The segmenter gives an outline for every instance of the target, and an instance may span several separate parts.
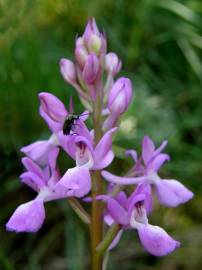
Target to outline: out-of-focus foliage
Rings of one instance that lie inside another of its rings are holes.
[[[161,173],[166,177],[173,177],[180,180],[196,193],[193,201],[176,209],[155,208],[152,222],[166,228],[172,235],[182,242],[182,247],[169,257],[157,259],[146,254],[140,246],[134,232],[126,233],[122,242],[112,253],[109,263],[109,270],[118,269],[126,270],[135,269],[148,270],[152,269],[167,270],[175,269],[192,270],[201,269],[202,261],[201,253],[202,247],[202,197],[202,93],[202,2],[198,0],[119,0],[115,1],[103,0],[90,1],[84,0],[44,0],[40,1],[28,0],[0,0],[0,171],[1,185],[0,198],[1,202],[0,221],[0,269],[7,270],[60,270],[65,269],[78,270],[89,269],[88,230],[83,226],[65,201],[47,204],[47,218],[45,224],[39,233],[31,235],[16,235],[4,231],[4,224],[17,205],[32,198],[35,194],[19,183],[18,176],[22,170],[20,163],[20,147],[40,138],[46,138],[50,133],[38,114],[38,104],[37,93],[41,91],[51,91],[61,98],[67,105],[69,96],[73,95],[76,111],[81,112],[82,108],[72,88],[64,83],[59,72],[58,62],[61,57],[73,58],[74,41],[76,34],[82,32],[88,16],[95,16],[99,26],[105,30],[108,38],[108,47],[119,55],[123,61],[123,74],[133,79],[135,96],[132,106],[121,122],[120,132],[116,139],[117,144],[123,147],[140,149],[141,136],[148,134],[158,143],[163,139],[169,139],[168,152],[172,155],[172,160]],[[131,161],[124,161],[123,148],[115,147],[118,157],[111,169],[121,174],[129,167]],[[60,159],[66,167],[70,163],[69,159]]]

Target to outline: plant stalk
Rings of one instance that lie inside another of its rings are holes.
[[[90,228],[91,232],[91,251],[92,265],[91,269],[94,270],[102,270],[102,256],[99,256],[96,251],[96,248],[102,240],[103,236],[103,219],[102,215],[103,205],[101,201],[96,200],[97,195],[101,194],[103,191],[103,182],[100,171],[92,171],[91,176],[92,174],[92,199],[91,220],[91,224]],[[102,91],[97,91],[96,96],[96,100],[94,104],[93,113],[93,119],[94,137],[96,145],[98,143],[102,136],[102,120],[101,116],[102,104],[103,97],[102,99]]]

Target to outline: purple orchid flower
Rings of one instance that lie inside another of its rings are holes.
[[[83,131],[83,136],[64,136],[61,131],[58,137],[61,145],[64,150],[76,161],[76,167],[69,169],[59,181],[55,188],[59,191],[63,189],[66,193],[71,187],[72,196],[82,197],[88,193],[91,189],[91,185],[90,170],[101,170],[109,165],[112,161],[114,157],[114,154],[112,150],[112,135],[116,130],[118,128],[114,128],[105,133],[94,149],[93,136],[87,129]]]
[[[46,122],[53,133],[48,140],[43,140],[37,141],[31,144],[21,148],[21,151],[34,161],[41,165],[46,165],[48,161],[48,157],[51,150],[56,147],[60,145],[58,138],[58,134],[62,129],[65,121],[68,116],[73,109],[70,101],[70,113],[66,109],[62,102],[58,98],[51,94],[43,92],[39,94],[39,98],[41,103],[40,109],[40,113]],[[88,118],[88,113],[86,110],[79,118],[74,126],[75,130],[75,134],[84,134],[86,129],[85,125],[83,122]]]
[[[120,192],[115,198],[107,195],[101,195],[97,198],[103,200],[107,203],[107,210],[104,219],[106,224],[110,226],[115,223],[120,224],[122,228],[121,229],[111,244],[109,248],[110,249],[114,248],[118,243],[124,230],[133,229],[137,230],[141,243],[146,250],[151,254],[155,256],[163,256],[167,255],[173,251],[181,244],[168,235],[165,230],[160,227],[149,224],[147,215],[151,212],[152,206],[151,188],[149,184],[140,184],[132,194],[128,198],[124,192]]]
[[[13,214],[6,225],[7,230],[11,231],[22,232],[34,232],[38,231],[41,227],[43,223],[45,218],[45,214],[44,203],[49,201],[71,197],[73,196],[78,197],[82,197],[87,194],[90,190],[90,177],[84,168],[80,169],[80,179],[76,173],[75,175],[75,170],[69,170],[68,175],[65,175],[65,178],[70,182],[68,189],[65,190],[56,188],[57,184],[63,179],[62,177],[60,181],[60,174],[56,166],[56,162],[59,152],[59,148],[55,148],[50,151],[49,156],[49,163],[47,167],[43,170],[35,163],[30,159],[26,157],[22,159],[22,161],[27,171],[20,176],[22,182],[30,187],[39,194],[34,199],[29,202],[23,204],[18,207]],[[85,182],[83,179],[84,176]]]
[[[125,185],[131,184],[146,183],[153,185],[155,188],[157,197],[160,203],[165,206],[170,207],[175,207],[182,203],[185,203],[193,197],[193,193],[189,190],[177,180],[173,180],[161,179],[158,174],[158,171],[165,161],[169,160],[170,158],[167,154],[161,153],[165,147],[168,141],[163,141],[159,148],[155,149],[155,146],[152,140],[147,136],[145,136],[142,143],[142,156],[138,161],[136,152],[134,150],[128,151],[128,154],[131,154],[133,158],[136,163],[134,167],[129,171],[131,172],[130,177],[119,177],[112,174],[106,171],[103,171],[102,174],[105,179],[113,183]],[[142,159],[143,161],[144,164],[142,164]]]

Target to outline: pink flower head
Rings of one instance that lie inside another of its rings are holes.
[[[105,215],[105,221],[108,226],[110,226],[115,223],[119,224],[123,227],[109,247],[111,249],[118,244],[123,230],[129,229],[133,229],[137,230],[141,243],[146,250],[151,254],[155,256],[163,256],[167,255],[173,251],[180,246],[180,243],[169,236],[161,227],[155,226],[149,224],[147,215],[151,212],[152,201],[151,196],[151,190],[148,184],[138,185],[135,191],[128,198],[124,192],[120,192],[115,198],[105,195],[98,196],[98,199],[101,199],[107,202],[107,211]]]
[[[165,161],[170,158],[167,154],[161,153],[167,143],[165,140],[160,147],[156,149],[152,140],[147,136],[145,136],[142,143],[142,157],[138,161],[136,155],[133,155],[135,159],[136,164],[133,168],[131,175],[131,177],[120,177],[113,175],[106,171],[103,171],[102,174],[105,179],[113,183],[120,184],[126,184],[124,185],[130,184],[147,183],[153,185],[155,188],[158,199],[161,204],[168,207],[175,207],[182,203],[185,203],[193,197],[193,193],[189,190],[177,180],[173,180],[161,179],[158,174],[158,171]],[[144,164],[142,164],[142,159],[143,161]]]

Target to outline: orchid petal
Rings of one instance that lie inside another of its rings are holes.
[[[130,185],[137,184],[143,182],[147,180],[147,177],[143,176],[144,177],[120,177],[112,174],[107,171],[103,170],[101,173],[102,175],[105,179],[106,180],[113,183],[123,185]]]
[[[27,170],[28,171],[38,176],[38,177],[43,179],[44,177],[43,171],[41,169],[38,165],[33,162],[30,158],[24,157],[23,159],[22,157],[22,162],[25,167]]]
[[[45,217],[45,211],[44,207],[43,200],[39,199],[35,199],[27,203],[20,205],[15,211],[11,217],[6,225],[7,230],[11,231],[20,232],[34,232],[38,231],[41,227],[44,221]]]
[[[112,128],[112,129],[107,132],[106,132],[97,145],[94,151],[94,164],[93,169],[99,170],[104,168],[108,166],[112,161],[114,157],[114,155],[111,149],[112,147],[112,134],[118,129],[116,128]]]
[[[142,157],[146,166],[147,162],[148,163],[152,156],[155,150],[155,146],[152,140],[147,136],[146,135],[143,139],[142,144]]]
[[[107,204],[107,208],[109,212],[109,213],[112,217],[116,223],[123,225],[127,225],[128,223],[128,215],[124,208],[113,198],[112,197],[108,197]]]
[[[52,143],[47,140],[42,140],[44,141],[38,141],[26,146],[21,148],[21,152],[22,152],[27,155],[27,156],[41,165],[43,165],[47,164],[47,158],[50,151],[54,146]]]
[[[132,150],[128,150],[125,152],[126,156],[131,156],[135,163],[137,160],[137,156],[138,158],[137,153],[135,150],[131,149]]]
[[[79,198],[84,196],[85,195],[90,191],[91,187],[91,179],[90,174],[88,169],[83,167],[74,167],[76,168],[68,169],[67,171],[56,185],[55,187],[55,191],[59,193],[61,191],[64,197],[66,193],[68,197],[68,192],[71,191],[71,196],[79,197]]]
[[[170,207],[174,207],[178,206],[178,205],[186,202],[191,199],[192,199],[193,195],[193,193],[189,190],[182,184],[179,181],[175,180],[160,180],[155,183],[156,189],[156,194],[160,203],[165,206]]]
[[[165,231],[161,228],[157,226],[149,225],[150,224],[146,225],[142,225],[137,229],[140,240],[144,248],[151,254],[155,256],[163,256],[167,255],[173,251],[178,247],[180,246],[180,243],[169,236],[166,231]]]
[[[76,165],[80,167],[82,166],[83,168],[84,166],[87,168],[92,168],[94,163],[94,154],[91,142],[86,138],[81,136],[77,136],[75,140],[76,146]]]
[[[43,188],[46,184],[45,179],[40,178],[39,176],[33,173],[28,171],[29,172],[26,172],[20,175],[20,177],[21,181],[31,187],[33,190],[38,191]]]
[[[157,158],[153,158],[155,159],[150,162],[152,163],[149,163],[148,168],[148,169],[152,169],[156,172],[158,171],[165,161],[169,161],[170,160],[170,156],[166,154],[160,154],[155,157]]]
[[[46,92],[44,92],[39,94],[39,98],[41,103],[40,110],[39,109],[40,114],[44,119],[48,125],[50,129],[54,132],[57,132],[61,130],[66,117],[67,117],[68,113],[64,105],[58,98],[51,94]]]
[[[60,143],[62,148],[63,148],[65,152],[67,152],[70,157],[75,160],[76,159],[75,154],[76,156],[76,150],[75,137],[77,136],[71,135],[64,135],[62,131],[58,133],[58,137],[59,143]]]

